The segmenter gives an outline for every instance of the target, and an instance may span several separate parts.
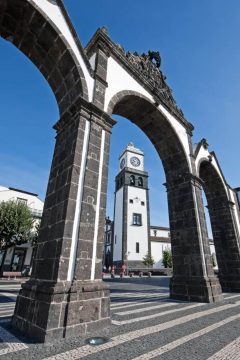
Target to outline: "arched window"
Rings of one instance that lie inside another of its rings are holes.
[[[136,176],[132,175],[130,177],[130,185],[135,186],[135,177]]]
[[[143,187],[143,178],[142,177],[138,177],[138,185],[139,187]]]

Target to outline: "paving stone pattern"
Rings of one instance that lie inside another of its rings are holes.
[[[147,278],[105,279],[106,284],[110,285],[111,293],[111,312],[113,323],[108,329],[100,330],[96,329],[91,336],[99,336],[106,337],[109,341],[99,346],[91,346],[85,343],[88,335],[74,337],[46,344],[32,342],[10,327],[10,317],[13,313],[17,292],[20,287],[16,282],[0,283],[0,337],[2,341],[0,345],[0,360],[20,359],[51,360],[84,359],[88,360],[99,359],[110,359],[140,360],[155,359],[174,360],[178,359],[195,360],[240,360],[240,341],[239,337],[240,317],[240,293],[225,293],[223,302],[216,304],[191,303],[169,299],[168,287],[169,279],[165,277]]]

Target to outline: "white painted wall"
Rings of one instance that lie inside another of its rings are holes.
[[[144,189],[128,186],[128,200],[127,223],[127,244],[128,260],[135,260],[142,261],[143,257],[147,254],[148,250],[148,238],[147,209],[147,205],[146,190]],[[142,226],[137,226],[132,224],[133,218],[133,213],[137,213],[142,214]],[[140,243],[139,244],[139,248],[140,252],[136,254],[136,242]],[[133,199],[133,204],[129,204],[129,199]],[[141,205],[141,202],[144,202],[144,205]]]
[[[119,92],[124,90],[128,90],[135,91],[145,96],[152,102],[153,102],[152,96],[133,78],[127,72],[116,60],[111,57],[108,58],[107,79],[108,86],[105,95],[105,104],[104,109],[107,113],[109,103],[113,96]]]
[[[80,65],[84,75],[87,84],[89,96],[89,100],[91,103],[93,96],[94,80],[91,76],[83,58],[74,39],[66,21],[58,5],[56,5],[46,0],[32,0],[46,15],[56,26],[60,31],[65,38],[69,45],[69,46],[74,53]]]
[[[168,243],[151,241],[151,253],[155,263],[153,266],[154,269],[159,269],[164,268],[162,261],[163,257],[163,251],[166,249],[171,249],[171,245]]]
[[[114,227],[114,231],[113,244],[114,242],[113,249],[113,261],[118,261],[122,259],[122,244],[123,216],[123,188],[121,188],[116,192],[115,209]]]
[[[151,227],[150,230],[150,236],[163,237],[169,238],[170,236],[170,229],[162,229]]]
[[[227,191],[227,189],[226,184],[218,165],[216,160],[214,156],[211,155],[209,151],[202,146],[201,147],[197,155],[195,162],[197,171],[197,174],[199,177],[200,163],[204,160],[208,162],[209,162],[209,155],[212,159],[211,164],[214,168],[218,174],[221,179],[224,186],[226,193]]]
[[[44,203],[41,199],[36,196],[29,194],[21,192],[19,192],[16,190],[10,190],[10,189],[6,187],[0,186],[0,202],[4,201],[8,201],[12,200],[13,201],[17,201],[17,198],[19,198],[27,200],[27,206],[32,210],[36,209],[37,210],[41,212],[43,209]]]
[[[230,199],[235,205],[233,206],[234,218],[238,233],[239,235],[240,233],[240,221],[238,213],[239,212],[238,207],[238,205],[235,193],[230,187],[229,189]]]
[[[106,89],[104,110],[107,111],[109,103],[113,97],[115,95],[119,92],[126,90],[138,92],[148,98],[150,102],[154,103],[154,101],[151,94],[142,87],[136,80],[132,78],[124,68],[115,60],[110,56],[108,60],[108,65],[107,78],[108,88]],[[188,136],[186,130],[182,124],[161,105],[159,105],[159,109],[171,125],[175,131],[179,139],[182,144],[187,157],[190,169],[191,169],[191,163],[189,155],[190,154],[190,150],[188,142]]]

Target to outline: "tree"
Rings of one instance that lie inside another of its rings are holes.
[[[29,209],[26,205],[21,203],[17,203],[13,201],[9,201],[5,202],[1,202],[0,205],[0,249],[6,249],[12,246],[21,244],[32,240],[33,236],[32,226],[34,221],[32,217],[31,213]]]
[[[152,266],[155,262],[151,254],[150,253],[149,251],[143,258],[143,261],[144,265],[148,266]]]
[[[171,268],[172,266],[172,254],[170,249],[169,248],[165,248],[167,249],[163,250],[163,259],[162,261],[165,268]]]

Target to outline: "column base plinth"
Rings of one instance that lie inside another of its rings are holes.
[[[240,292],[240,276],[238,275],[223,275],[219,274],[219,280],[221,284],[223,292]]]
[[[205,277],[194,277],[190,278],[177,276],[173,276],[170,281],[170,298],[174,299],[186,301],[192,301],[208,303],[223,301],[222,289],[218,279],[215,277],[203,278]]]
[[[12,326],[22,332],[23,334],[35,339],[40,342],[47,342],[66,337],[84,335],[105,327],[109,326],[111,322],[110,317],[110,292],[108,286],[100,280],[94,281],[77,281],[73,283],[67,282],[49,283],[30,280],[27,283],[23,284],[17,299],[14,315],[12,319]]]

